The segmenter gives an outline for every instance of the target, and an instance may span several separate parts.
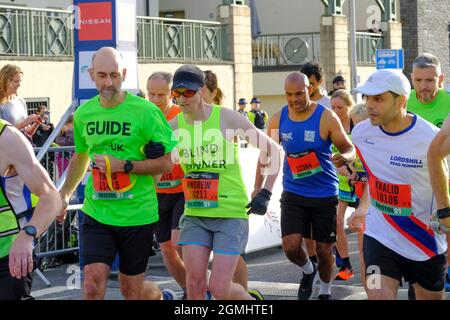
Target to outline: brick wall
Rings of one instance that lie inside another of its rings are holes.
[[[442,70],[448,79],[450,77],[449,58],[449,39],[448,35],[449,13],[449,5],[448,0],[435,0],[431,1],[425,0],[400,0],[400,4],[403,39],[402,43],[405,50],[405,67],[404,72],[409,78],[413,61],[416,56],[425,52],[430,52],[439,58],[442,66]]]

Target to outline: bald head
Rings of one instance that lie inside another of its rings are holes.
[[[307,87],[308,85],[309,87],[309,82],[308,78],[305,74],[298,72],[292,72],[294,73],[290,73],[286,78],[285,83],[286,83],[290,82],[302,84]]]
[[[310,105],[310,84],[308,78],[305,74],[298,72],[294,72],[289,74],[286,78],[284,88],[285,86],[285,94],[288,105],[290,112],[301,113],[305,111]]]
[[[121,97],[121,87],[126,75],[126,69],[124,66],[123,58],[119,51],[111,47],[102,47],[94,53],[92,60],[92,66],[89,70],[90,75],[96,86],[96,87],[100,94],[101,98],[105,101],[109,101],[116,100]]]
[[[122,70],[124,67],[123,58],[121,53],[116,49],[112,47],[102,47],[95,52],[92,58],[92,68],[94,68],[98,65],[100,61],[104,61],[108,63],[109,64],[113,64],[117,65],[119,70]]]

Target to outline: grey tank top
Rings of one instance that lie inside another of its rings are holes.
[[[15,97],[10,101],[4,104],[0,104],[0,118],[6,120],[14,126],[16,126],[26,118],[27,118],[27,113],[26,104],[24,99],[20,97]]]

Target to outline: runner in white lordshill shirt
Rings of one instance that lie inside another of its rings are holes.
[[[368,286],[367,292],[369,299],[395,299],[402,276],[415,287],[417,299],[442,299],[445,279],[446,257],[447,244],[444,235],[434,232],[430,225],[432,214],[436,209],[428,174],[427,151],[430,144],[439,129],[418,116],[406,112],[406,102],[410,92],[409,80],[402,73],[392,70],[378,70],[369,77],[366,83],[354,90],[365,95],[369,119],[357,125],[353,131],[353,141],[369,176],[368,188],[370,205],[366,217],[366,226],[363,247]],[[381,281],[377,287],[371,277],[380,275],[369,275],[375,271],[381,274]],[[354,215],[351,219],[360,219],[363,217]]]

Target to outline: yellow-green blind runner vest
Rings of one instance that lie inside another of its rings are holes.
[[[235,218],[248,219],[245,207],[248,201],[246,189],[243,181],[239,159],[239,149],[238,145],[227,140],[222,134],[220,128],[220,116],[221,108],[213,104],[211,114],[205,122],[192,125],[186,123],[183,112],[177,116],[178,126],[180,163],[185,173],[183,188],[185,195],[185,215],[190,216],[217,218]]]
[[[5,196],[3,189],[0,189],[0,258],[8,256],[9,252],[18,232],[20,231],[20,226],[18,221],[10,205]],[[0,137],[3,132],[7,124],[4,120],[0,119]]]

